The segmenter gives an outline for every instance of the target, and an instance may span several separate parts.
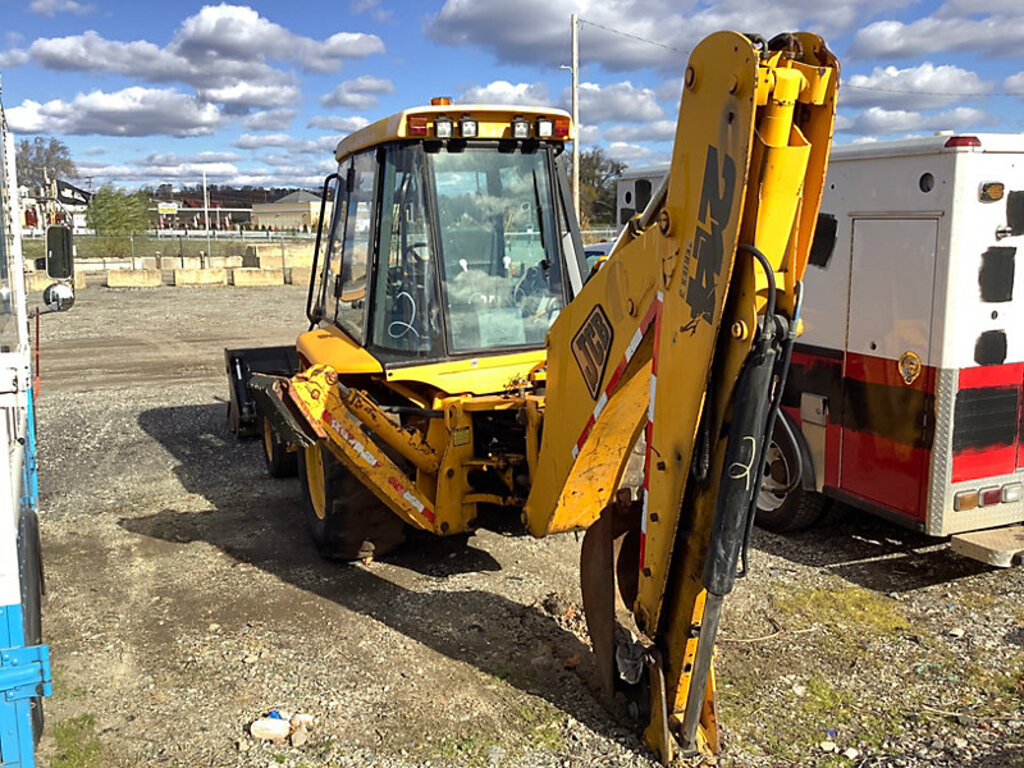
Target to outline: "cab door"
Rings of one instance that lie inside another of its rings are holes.
[[[895,512],[923,520],[927,498],[927,474],[933,422],[935,368],[926,365],[930,358],[934,284],[938,222],[935,218],[861,218],[853,221],[851,254],[850,293],[843,386],[840,489]]]

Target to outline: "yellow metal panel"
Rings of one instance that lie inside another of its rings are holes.
[[[314,329],[299,336],[296,343],[299,356],[310,365],[328,365],[340,374],[359,373],[380,373],[383,369],[381,363],[368,352],[357,344],[339,329],[332,327]]]
[[[427,384],[449,394],[465,394],[482,395],[502,392],[512,387],[515,381],[524,380],[532,368],[544,360],[544,350],[532,350],[524,352],[490,355],[419,365],[388,369],[386,375],[388,382],[413,382]]]
[[[327,371],[319,370],[308,376],[300,373],[291,379],[289,395],[315,432],[323,436],[324,444],[352,474],[387,506],[407,523],[422,530],[435,531],[435,517],[433,503],[420,492],[415,481],[409,478],[380,447],[364,433],[358,420],[349,412],[340,398],[337,387],[327,383]]]
[[[667,197],[670,222],[667,235],[655,241],[669,265],[663,293],[666,297],[655,342],[650,426],[648,430],[648,486],[642,523],[641,570],[636,612],[639,626],[651,636],[656,636],[680,518],[680,505],[690,469],[696,432],[707,385],[716,338],[735,256],[752,139],[759,55],[748,39],[736,33],[718,33],[700,43],[692,54],[688,68],[689,85],[684,88]]]

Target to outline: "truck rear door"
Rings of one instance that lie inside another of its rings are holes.
[[[857,218],[853,223],[850,294],[843,386],[840,488],[848,493],[923,520],[927,499],[927,472],[934,403],[934,368],[929,367],[938,220],[933,218]]]

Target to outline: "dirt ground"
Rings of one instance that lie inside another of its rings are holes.
[[[303,327],[304,287],[282,286],[262,289],[83,290],[71,313],[42,316],[42,388],[38,406],[42,530],[48,594],[44,607],[44,633],[51,646],[54,686],[38,761],[53,768],[116,766],[643,766],[652,764],[624,710],[605,711],[593,691],[577,581],[578,542],[572,535],[533,541],[510,520],[463,542],[417,537],[380,563],[345,565],[319,560],[303,528],[297,481],[267,477],[257,442],[238,442],[227,430],[223,347],[289,343]],[[751,555],[752,572],[728,600],[717,658],[725,749],[718,764],[740,766],[1024,766],[1024,570],[997,571],[959,557],[941,544],[870,518],[853,517],[789,539],[757,532]],[[272,710],[312,714],[317,720],[301,746],[257,744],[247,733],[250,722]]]

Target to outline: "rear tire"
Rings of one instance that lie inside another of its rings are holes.
[[[24,643],[26,647],[42,645],[41,612],[41,603],[44,590],[40,539],[37,514],[29,510],[22,512],[19,521],[18,541],[21,584],[21,597]],[[37,696],[30,700],[31,718],[34,742],[37,746],[44,728],[44,717],[42,697]]]
[[[321,556],[335,560],[354,560],[381,556],[403,543],[405,536],[403,521],[389,510],[319,442],[298,452],[299,476],[302,488],[307,526]]]
[[[271,477],[278,478],[292,477],[296,475],[298,466],[297,451],[289,451],[287,443],[282,440],[272,426],[269,419],[264,415],[260,415],[263,452],[268,472]]]
[[[801,488],[798,483],[793,487],[800,456],[785,430],[777,420],[771,440],[766,450],[761,487],[758,492],[756,522],[759,527],[777,533],[797,532],[811,527],[820,521],[827,510],[828,500],[823,494]],[[780,413],[778,420],[786,417]]]

